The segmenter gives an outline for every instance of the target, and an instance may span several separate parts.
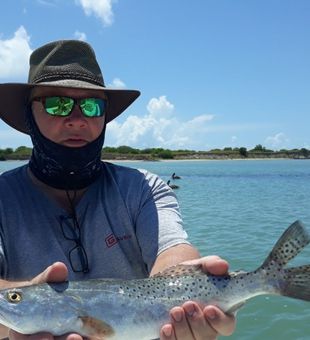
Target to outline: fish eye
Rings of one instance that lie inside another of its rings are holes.
[[[20,292],[12,291],[7,293],[7,298],[9,302],[14,303],[18,303],[22,300],[22,296]]]

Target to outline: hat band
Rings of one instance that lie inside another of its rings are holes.
[[[32,79],[32,83],[51,82],[55,81],[68,80],[86,81],[87,82],[104,87],[105,86],[103,81],[98,78],[95,78],[84,73],[70,72],[60,72],[54,71],[56,72],[51,72],[47,74],[43,74]]]

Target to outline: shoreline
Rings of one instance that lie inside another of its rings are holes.
[[[134,162],[186,162],[197,162],[208,161],[212,162],[217,161],[260,161],[264,160],[268,161],[283,160],[290,160],[294,161],[299,160],[310,160],[310,158],[287,158],[283,157],[285,158],[219,158],[215,159],[207,158],[192,159],[188,158],[180,159],[182,158],[174,159],[157,159],[152,160],[134,159],[105,159],[107,158],[102,159],[102,161],[111,162],[129,162],[127,163]]]
[[[165,159],[137,159],[127,158],[129,159],[123,158],[119,159],[115,158],[102,158],[101,161],[112,162],[128,162],[126,163],[135,162],[197,162],[208,161],[212,162],[217,161],[260,161],[264,160],[265,161],[286,160],[290,160],[294,161],[299,160],[310,160],[310,158],[297,158],[281,157],[251,158],[228,158],[224,157],[222,158],[187,158]],[[7,160],[0,160],[0,162],[28,162],[28,159],[9,159]]]

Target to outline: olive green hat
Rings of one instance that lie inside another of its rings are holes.
[[[33,88],[38,87],[54,87],[88,89],[104,93],[107,97],[108,101],[106,115],[106,122],[110,122],[124,111],[140,94],[138,90],[119,89],[109,88],[105,87],[104,80],[94,52],[92,48],[88,43],[77,40],[62,40],[49,43],[33,51],[30,57],[30,67],[28,79],[28,83],[8,83],[0,84],[0,117],[9,125],[15,129],[28,134],[25,117],[26,112],[25,108],[29,101],[29,96]]]

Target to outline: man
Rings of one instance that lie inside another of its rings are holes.
[[[19,285],[103,277],[124,278],[141,278],[153,275],[169,267],[188,260],[194,260],[203,264],[204,269],[216,274],[224,274],[228,268],[227,262],[217,257],[199,258],[198,252],[187,240],[175,196],[168,186],[156,176],[150,173],[102,162],[100,157],[104,140],[106,125],[130,105],[139,95],[139,91],[106,88],[93,49],[85,42],[70,40],[52,42],[39,48],[31,54],[28,84],[0,84],[0,117],[13,128],[30,135],[33,143],[33,151],[29,164],[3,174],[0,179],[1,196],[0,201],[0,270],[1,274],[0,289]],[[196,303],[189,301],[182,306],[177,306],[171,310],[171,322],[163,326],[160,333],[161,339],[214,339],[219,334],[230,335],[234,327],[234,317],[226,315],[213,305],[202,310]],[[16,339],[30,338],[4,328],[1,335]],[[52,334],[35,334],[34,339],[53,338]],[[68,339],[82,339],[77,333],[62,336]]]

